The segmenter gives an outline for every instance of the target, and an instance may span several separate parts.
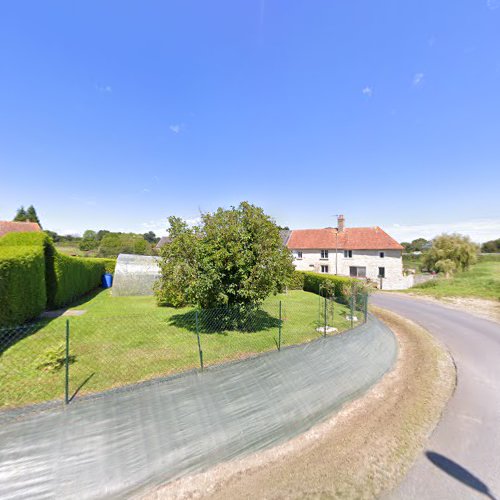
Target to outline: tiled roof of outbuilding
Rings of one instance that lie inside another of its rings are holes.
[[[6,221],[0,221],[0,237],[12,232],[36,232],[41,231],[39,224],[35,222],[28,222]]]

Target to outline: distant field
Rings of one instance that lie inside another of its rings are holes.
[[[469,270],[464,272],[460,272],[450,279],[439,278],[416,286],[408,290],[408,292],[439,297],[473,297],[489,299],[500,300],[500,256],[481,256],[480,261]]]
[[[78,243],[68,242],[59,242],[54,244],[56,248],[59,252],[67,255],[87,257],[97,257],[97,250],[85,251],[81,251],[78,246]]]

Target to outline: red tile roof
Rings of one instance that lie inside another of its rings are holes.
[[[34,232],[41,231],[39,224],[34,222],[22,222],[4,221],[0,221],[0,238],[6,234],[13,232]]]
[[[392,249],[397,250],[404,250],[401,245],[384,231],[380,227],[357,228],[345,228],[343,232],[338,232],[338,238],[336,238],[337,229],[333,228],[317,229],[293,230],[287,244],[288,248],[293,249],[333,249],[337,248],[341,250],[388,250]]]

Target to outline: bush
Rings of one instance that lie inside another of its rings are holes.
[[[0,327],[16,325],[29,320],[37,316],[45,309],[46,301],[45,260],[43,248],[35,246],[0,246]]]

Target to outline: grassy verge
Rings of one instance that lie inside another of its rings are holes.
[[[433,296],[438,298],[447,297],[473,297],[494,300],[500,300],[500,261],[496,260],[482,260],[466,271],[457,273],[450,279],[440,278],[417,285],[406,292]]]
[[[72,357],[70,368],[70,395],[74,393],[85,394],[146,380],[199,367],[199,354],[193,310],[189,308],[177,309],[156,307],[153,297],[113,297],[108,289],[80,301],[72,310],[84,310],[84,315],[47,320],[19,332],[5,331],[3,342],[0,334],[0,344],[5,346],[0,358],[0,407],[8,407],[60,398],[64,395],[64,344],[66,320],[70,325],[70,353]],[[251,331],[243,332],[209,329],[200,335],[205,366],[249,356],[278,348],[279,301],[282,300],[282,346],[310,341],[322,335],[316,331],[319,311],[319,296],[301,291],[291,291],[287,294],[269,298],[254,321]],[[351,323],[346,320],[347,307],[336,304],[334,325],[340,331],[348,329]],[[6,339],[7,335],[16,335],[16,339]]]

